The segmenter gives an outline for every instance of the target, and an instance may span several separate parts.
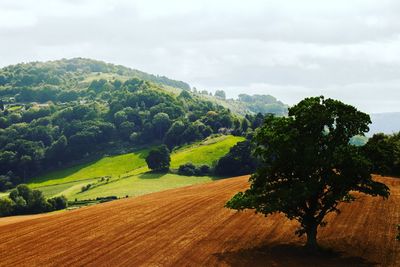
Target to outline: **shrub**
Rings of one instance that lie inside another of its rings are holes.
[[[92,185],[93,184],[87,184],[86,186],[82,186],[81,191],[82,192],[84,192],[90,189]]]
[[[53,197],[53,198],[47,200],[50,205],[51,205],[53,211],[54,210],[59,210],[64,209],[68,207],[68,201],[66,197],[62,195],[62,196]]]
[[[206,165],[201,165],[198,169],[198,175],[202,176],[210,174],[211,170],[210,166]]]
[[[210,167],[207,165],[202,165],[199,167],[198,167],[191,163],[185,163],[187,164],[180,165],[178,170],[178,174],[182,175],[191,176],[197,175],[198,176],[202,176],[206,175],[210,173]]]
[[[180,165],[178,170],[178,174],[182,175],[191,176],[195,175],[196,173],[196,166],[191,163],[185,163],[187,164]]]
[[[7,216],[11,215],[14,209],[15,203],[13,201],[8,198],[0,198],[0,217]]]

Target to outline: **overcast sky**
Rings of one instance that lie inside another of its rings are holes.
[[[239,93],[270,94],[290,105],[308,96],[323,95],[340,99],[368,112],[400,111],[400,1],[305,0],[287,1],[248,0],[201,0],[197,1],[183,0],[102,1],[98,0],[0,0],[0,66],[36,60],[50,60],[63,58],[82,57],[94,58],[185,81],[198,88],[210,90],[224,89],[229,97],[236,97]]]

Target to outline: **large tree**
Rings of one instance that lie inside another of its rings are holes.
[[[170,153],[168,149],[165,145],[161,145],[161,146],[155,148],[149,151],[149,153],[145,160],[149,168],[154,171],[168,171],[170,164],[171,159],[170,158]]]
[[[227,207],[239,210],[248,209],[255,209],[255,211],[266,215],[278,212],[285,214],[289,219],[296,219],[299,223],[299,229],[295,232],[300,236],[306,233],[307,239],[306,246],[310,249],[318,249],[317,234],[318,227],[326,225],[325,216],[331,212],[339,212],[338,206],[339,202],[349,202],[355,199],[353,192],[357,191],[374,196],[388,197],[389,191],[387,186],[372,179],[370,173],[371,166],[358,148],[349,144],[350,138],[356,135],[362,135],[368,131],[368,125],[371,121],[369,115],[339,101],[322,97],[314,97],[305,99],[296,105],[289,109],[288,117],[278,117],[267,116],[264,123],[256,132],[254,140],[256,146],[255,155],[260,158],[261,163],[255,174],[250,178],[251,185],[249,189],[244,192],[239,192],[227,203]]]

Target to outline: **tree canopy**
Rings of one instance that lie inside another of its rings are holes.
[[[368,141],[362,149],[367,157],[372,163],[372,169],[374,173],[385,175],[400,176],[400,133],[390,135],[386,135],[382,133],[378,134],[374,134]]]
[[[249,209],[255,209],[255,211],[266,215],[278,212],[285,214],[289,219],[296,219],[299,223],[299,228],[296,233],[300,235],[307,234],[307,241],[306,246],[311,249],[317,249],[317,227],[326,225],[325,216],[331,212],[339,212],[338,203],[345,201],[349,202],[355,199],[354,191],[360,192],[374,196],[388,197],[389,191],[387,186],[373,180],[370,174],[371,164],[364,156],[360,149],[350,144],[350,139],[356,135],[362,135],[368,131],[368,125],[371,121],[369,115],[339,101],[322,97],[314,97],[305,99],[289,109],[289,116],[280,118],[269,116],[265,119],[264,123],[256,132],[254,139],[256,148],[255,155],[260,159],[260,166],[250,179],[251,186],[248,190],[236,194],[225,206],[238,210]]]
[[[145,160],[149,168],[154,171],[168,171],[170,164],[171,159],[170,158],[170,153],[168,149],[165,145],[163,145],[158,147],[151,150]]]

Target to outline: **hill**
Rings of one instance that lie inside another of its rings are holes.
[[[5,67],[0,70],[0,86],[9,87],[39,87],[45,85],[61,86],[65,89],[83,89],[94,80],[104,79],[109,81],[118,80],[125,81],[131,78],[137,78],[141,80],[152,82],[161,85],[188,90],[191,87],[187,83],[170,79],[164,76],[160,76],[146,73],[141,71],[118,65],[111,64],[96,60],[84,58],[74,58],[72,59],[65,59],[52,61],[23,63]]]
[[[46,62],[35,62],[10,66],[0,69],[0,191],[6,190],[20,183],[28,183],[33,178],[52,169],[61,169],[78,162],[83,162],[109,154],[115,155],[153,145],[165,143],[170,149],[202,140],[213,134],[233,132],[237,135],[243,135],[252,130],[252,118],[247,118],[245,122],[246,127],[241,127],[243,120],[222,106],[190,93],[186,90],[188,86],[184,85],[179,82],[102,62],[85,59],[72,59]],[[96,176],[97,168],[90,177]]]
[[[395,225],[400,221],[400,183],[398,179],[375,177],[389,186],[392,194],[388,200],[363,196],[350,205],[342,204],[342,214],[328,217],[329,224],[319,232],[320,243],[333,251],[320,255],[310,255],[298,247],[304,242],[293,234],[297,223],[285,219],[280,215],[275,215],[265,218],[252,212],[234,212],[223,207],[224,203],[235,193],[248,187],[246,176],[209,183],[165,191],[60,213],[0,219],[0,234],[2,238],[0,245],[1,266],[22,265],[60,265],[77,266],[88,265],[97,266],[116,265],[191,266],[390,266],[400,266],[400,248],[394,239],[396,229]]]

